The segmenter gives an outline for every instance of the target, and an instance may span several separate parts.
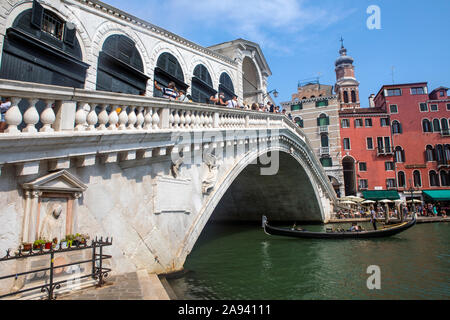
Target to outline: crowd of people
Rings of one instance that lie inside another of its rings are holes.
[[[231,99],[226,100],[224,92],[218,92],[215,96],[211,96],[207,103],[230,108],[249,110],[264,112],[276,113],[287,114],[285,109],[282,110],[280,106],[276,106],[269,100],[266,105],[262,104],[254,103],[250,104],[245,102],[243,103],[239,102],[236,95],[232,95]],[[162,92],[162,97],[167,99],[185,102],[194,102],[190,94],[186,95],[186,92],[183,90],[177,90],[175,82],[170,82],[167,87],[163,87],[158,84],[156,79],[154,83],[156,89]],[[287,115],[292,119],[291,114]]]
[[[402,214],[404,219],[410,216],[415,209],[417,216],[428,217],[434,217],[438,216],[447,217],[447,213],[450,209],[449,207],[442,203],[438,202],[436,203],[425,203],[424,205],[420,204],[416,205],[414,210],[410,204],[409,206],[402,204],[398,207],[397,206],[389,207],[388,213],[390,218],[400,218],[400,214]],[[370,207],[363,208],[363,207],[358,210],[339,210],[336,214],[336,219],[357,218],[366,218],[371,217],[372,210],[374,212],[375,218],[382,219],[386,218],[386,206],[379,204],[378,205]]]

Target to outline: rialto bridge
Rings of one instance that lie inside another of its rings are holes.
[[[238,109],[232,109],[205,104],[200,98],[222,91],[229,95],[237,94],[240,100],[264,102],[267,78],[271,73],[258,45],[241,39],[206,49],[102,3],[80,0],[36,1],[8,0],[0,9],[2,57],[0,73],[0,96],[10,98],[11,104],[5,115],[6,129],[0,136],[0,253],[40,238],[50,229],[59,238],[76,233],[114,237],[114,245],[110,248],[112,269],[119,273],[145,268],[150,272],[162,273],[180,270],[208,220],[260,220],[264,213],[270,220],[297,221],[327,221],[336,206],[336,195],[321,165],[301,129],[283,115]],[[27,25],[39,14],[40,7],[47,16],[61,19],[64,40],[58,50],[46,41],[43,30]],[[159,98],[153,88],[154,79],[163,84],[172,81],[198,99],[188,103]],[[24,268],[20,259],[2,269],[1,273],[14,273]],[[128,64],[120,53],[124,45],[130,45]],[[72,34],[71,42],[66,44],[65,37]]]

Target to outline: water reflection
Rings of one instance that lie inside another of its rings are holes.
[[[396,236],[382,239],[344,240],[295,239],[265,235],[260,227],[252,226],[228,226],[212,225],[207,227],[186,262],[185,268],[194,271],[183,278],[170,281],[177,296],[189,299],[450,299],[449,283],[450,265],[448,245],[450,239],[449,226],[446,222],[438,224],[420,224]],[[381,269],[381,290],[368,290],[365,284],[369,276],[366,272],[368,265],[378,265]],[[325,225],[301,226],[312,231],[325,230]]]

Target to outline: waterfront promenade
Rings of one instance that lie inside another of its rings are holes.
[[[94,286],[68,293],[57,297],[58,300],[171,300],[170,294],[170,289],[166,290],[162,283],[165,282],[165,279],[160,280],[156,274],[149,274],[144,270],[140,270],[138,271],[120,275],[112,276],[106,279],[105,285],[99,288]]]
[[[417,219],[417,223],[423,223],[444,222],[450,222],[450,217],[440,217],[442,216],[434,217],[423,217],[419,216]],[[370,221],[370,218],[345,218],[339,219],[335,218],[330,220],[328,223],[342,223],[361,222],[366,222]],[[400,219],[396,218],[390,218],[389,221],[392,222],[400,222]],[[382,222],[386,219],[382,218],[377,218],[377,222]],[[405,220],[411,220],[410,216]]]

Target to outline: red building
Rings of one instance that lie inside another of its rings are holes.
[[[429,190],[449,189],[450,183],[450,140],[449,131],[450,109],[450,100],[447,94],[448,88],[440,87],[429,93],[426,82],[417,83],[386,85],[382,87],[374,99],[375,107],[386,110],[390,117],[392,144],[394,148],[394,153],[396,177],[396,183],[399,191],[403,192],[405,197],[411,197],[409,189],[414,186],[416,190],[415,196],[420,196],[423,190]],[[427,191],[426,195],[433,194]]]
[[[377,94],[369,96],[369,108],[360,108],[358,88],[359,84],[355,77],[353,58],[347,56],[347,50],[342,46],[340,51],[340,57],[335,61],[336,81],[335,90],[340,99],[340,136],[345,189],[345,195],[372,195],[389,196],[388,190],[392,190],[391,198],[400,197],[404,199],[414,197],[423,200],[436,200],[439,192],[440,201],[447,197],[450,201],[450,100],[447,87],[440,87],[430,92],[426,82],[404,84],[384,85]]]

